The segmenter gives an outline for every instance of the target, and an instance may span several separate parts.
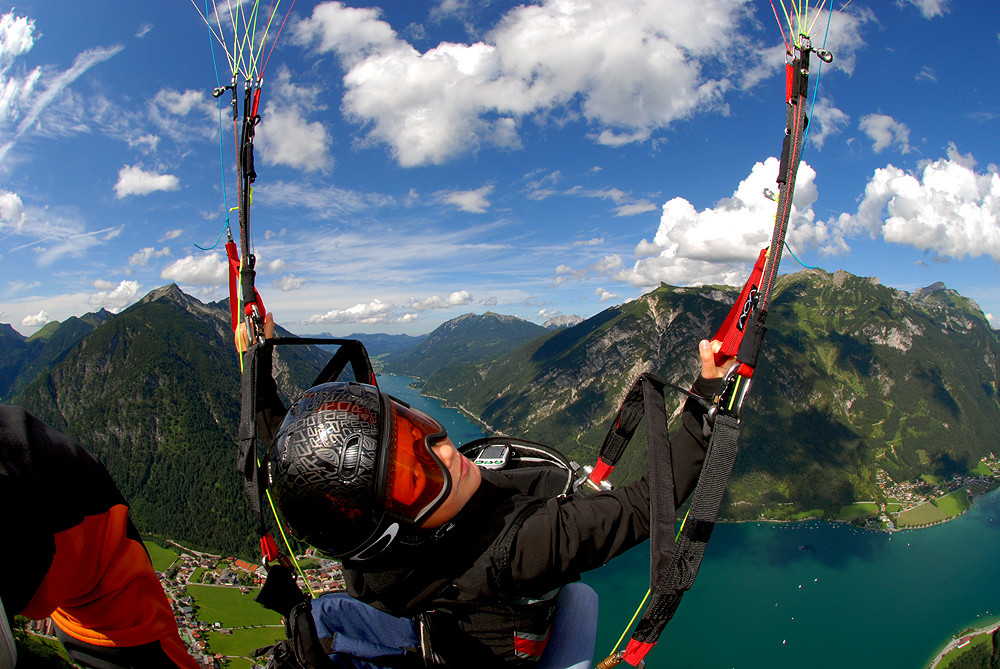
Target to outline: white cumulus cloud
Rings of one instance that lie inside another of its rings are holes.
[[[338,2],[323,2],[293,28],[295,41],[318,52],[336,52],[345,68],[343,111],[368,129],[369,141],[387,144],[400,165],[439,164],[457,154],[486,144],[514,150],[520,146],[518,127],[526,116],[543,119],[553,111],[582,117],[594,125],[594,140],[611,145],[644,140],[654,131],[701,110],[723,110],[722,95],[731,85],[730,79],[706,76],[707,66],[718,64],[720,43],[731,44],[730,55],[740,52],[736,45],[745,42],[740,30],[751,17],[748,0],[705,0],[696,4],[683,0],[654,3],[632,0],[611,3],[594,0],[552,0],[512,7],[482,41],[471,44],[443,43],[422,53],[405,41],[374,10],[349,8]]]
[[[333,167],[334,161],[330,151],[332,141],[329,133],[321,122],[308,120],[308,113],[326,109],[318,102],[322,97],[320,87],[304,87],[293,83],[288,68],[282,68],[274,80],[272,99],[262,114],[262,120],[257,129],[256,140],[260,160],[267,164],[279,164],[309,172],[318,171],[324,172]]]
[[[618,299],[618,295],[611,292],[602,287],[598,287],[595,291],[595,295],[598,296],[598,300],[601,302],[610,301],[608,300]]]
[[[36,314],[27,316],[22,319],[21,324],[26,327],[30,328],[43,326],[51,320],[50,316],[43,310]]]
[[[862,117],[859,127],[873,142],[873,150],[878,153],[891,146],[895,146],[904,154],[910,152],[909,139],[909,128],[904,123],[897,121],[890,116],[882,114],[871,114]]]
[[[157,191],[171,191],[179,189],[179,179],[173,175],[144,171],[141,167],[126,165],[119,170],[118,180],[114,187],[116,198],[120,199],[130,195],[144,195]]]
[[[95,309],[103,308],[115,313],[135,301],[141,286],[138,282],[131,280],[122,281],[116,285],[111,282],[99,280],[94,282],[94,287],[98,289],[97,293],[91,294],[87,302]]]
[[[445,298],[435,295],[419,300],[411,300],[407,307],[416,311],[425,311],[435,309],[441,309],[465,305],[471,302],[472,298],[470,293],[465,290],[451,292],[449,296]]]
[[[684,198],[676,197],[664,204],[658,229],[652,242],[644,239],[635,248],[636,261],[632,267],[619,271],[615,278],[643,287],[654,286],[661,282],[679,285],[709,283],[741,284],[745,278],[747,264],[755,260],[760,250],[769,244],[776,208],[775,202],[764,196],[764,189],[775,191],[779,160],[773,157],[754,165],[749,176],[740,183],[732,196],[721,200],[714,206],[700,211]],[[812,207],[818,196],[815,184],[815,171],[803,161],[799,169],[787,235],[788,243],[797,249],[818,246],[825,251],[840,247],[840,241],[831,234],[826,224],[816,222]],[[603,269],[612,270],[617,257],[608,257]]]
[[[846,113],[834,106],[828,98],[822,98],[818,102],[809,120],[810,124],[808,138],[820,150],[828,137],[842,132],[849,122],[850,118]]]
[[[16,231],[20,231],[24,220],[23,207],[23,203],[18,195],[8,191],[0,190],[0,229],[4,228],[4,224],[12,225]]]
[[[454,205],[463,211],[474,213],[484,213],[490,208],[490,202],[488,197],[494,189],[494,185],[488,185],[474,190],[442,192],[437,194],[443,202]]]
[[[130,256],[128,263],[131,266],[146,266],[151,259],[161,257],[169,256],[171,252],[168,246],[156,251],[154,247],[146,247]]]
[[[306,319],[305,324],[327,324],[350,323],[367,324],[384,323],[389,321],[395,308],[393,304],[377,298],[366,304],[360,303],[346,309],[329,311],[324,314],[313,315]]]
[[[214,253],[196,258],[190,255],[180,259],[171,264],[161,272],[161,278],[183,284],[199,286],[215,286],[228,284],[228,261],[218,253]]]
[[[298,277],[291,274],[286,274],[272,282],[272,285],[280,290],[285,292],[297,290],[303,286],[306,281],[303,277]]]
[[[995,166],[983,173],[976,173],[974,161],[951,145],[946,157],[927,163],[918,174],[912,174],[892,165],[877,169],[868,184],[856,214],[842,214],[835,224],[850,235],[866,231],[873,236],[882,236],[886,241],[908,245],[958,259],[966,256],[977,257],[985,254],[1000,262],[1000,177]]]

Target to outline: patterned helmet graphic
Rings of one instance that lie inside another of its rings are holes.
[[[385,464],[380,456],[382,402],[378,388],[365,384],[335,382],[314,387],[297,399],[290,409],[279,429],[272,448],[269,466],[270,491],[284,522],[297,538],[333,555],[344,555],[358,548],[375,532],[381,519],[380,490],[384,490]]]
[[[294,536],[336,557],[350,557],[358,560],[370,558],[391,545],[401,527],[417,527],[447,499],[453,485],[449,471],[432,446],[447,436],[444,427],[432,417],[365,384],[336,382],[319,385],[303,394],[289,409],[275,439],[268,466],[269,488],[279,513]]]

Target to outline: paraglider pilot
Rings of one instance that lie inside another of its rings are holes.
[[[438,420],[362,382],[333,382],[310,388],[286,412],[271,373],[271,349],[267,349],[258,368],[258,435],[269,445],[268,486],[282,521],[297,538],[341,560],[348,594],[327,595],[312,601],[312,613],[320,639],[326,638],[335,666],[589,667],[593,654],[593,619],[587,640],[566,632],[549,632],[560,591],[573,593],[582,572],[592,569],[650,538],[649,482],[647,476],[615,490],[586,496],[554,496],[550,467],[507,471],[482,469],[459,452]],[[685,404],[681,428],[671,440],[676,502],[679,506],[695,488],[710,434],[703,406],[691,399]],[[693,391],[710,397],[727,371],[713,360],[720,342],[699,343],[700,374]],[[582,585],[589,606],[569,605],[568,610],[596,611],[596,594]],[[273,337],[273,316],[267,313],[264,337]]]

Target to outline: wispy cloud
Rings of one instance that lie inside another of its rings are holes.
[[[950,0],[896,0],[896,4],[901,7],[907,4],[914,6],[920,11],[924,18],[932,18],[937,16],[941,16],[950,11]]]
[[[71,67],[46,80],[44,89],[33,99],[24,114],[17,123],[16,129],[13,137],[0,146],[0,163],[4,159],[17,140],[30,130],[44,110],[55,100],[60,97],[65,89],[91,68],[113,57],[122,51],[124,47],[119,45],[108,47],[98,47],[86,50],[77,55]]]

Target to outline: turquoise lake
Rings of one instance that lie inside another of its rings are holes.
[[[891,533],[862,531],[843,524],[812,522],[789,524],[759,523],[719,524],[714,532],[696,582],[646,661],[648,667],[694,668],[699,667],[768,668],[794,666],[821,668],[925,667],[953,634],[1000,619],[1000,490],[975,498],[972,509],[957,519],[931,528]],[[649,586],[648,544],[616,558],[605,567],[587,574],[584,580],[598,590],[601,606],[597,645],[598,659],[603,659],[615,644]],[[459,445],[483,434],[460,413],[408,388],[411,378],[382,376],[383,389],[440,418]]]

